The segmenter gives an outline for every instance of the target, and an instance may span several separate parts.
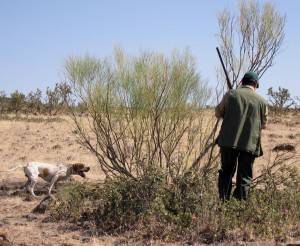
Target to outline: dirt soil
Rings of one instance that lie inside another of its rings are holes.
[[[87,231],[83,231],[77,226],[64,223],[54,223],[47,220],[47,214],[36,214],[32,213],[33,208],[37,206],[41,199],[31,200],[23,188],[26,181],[22,168],[10,172],[0,172],[0,241],[0,245],[111,245],[128,244],[146,245],[162,245],[162,243],[149,241],[145,242],[129,242],[123,238],[106,236],[98,237]],[[87,180],[79,177],[75,179],[81,182],[93,182],[103,179],[103,175],[93,155],[77,143],[72,124],[63,116],[63,121],[49,122],[36,122],[8,120],[0,120],[0,134],[1,138],[0,147],[0,171],[6,170],[19,165],[25,165],[30,161],[38,161],[52,163],[70,163],[81,162],[86,164],[91,167]],[[298,112],[298,115],[292,114],[282,117],[272,118],[268,127],[263,133],[263,147],[266,154],[278,144],[285,143],[293,144],[296,148],[296,152],[299,153],[300,131],[300,116]],[[274,245],[274,242],[254,242],[250,243],[240,242],[235,242],[231,244],[223,243],[218,245]],[[42,180],[36,188],[37,194],[43,197],[46,192],[46,184]],[[268,157],[268,153],[265,156],[256,160],[255,167],[255,175],[257,175],[259,169]]]

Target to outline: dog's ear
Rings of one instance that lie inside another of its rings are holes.
[[[79,171],[83,169],[84,169],[84,164],[80,163],[74,163],[76,164],[72,164],[72,167],[75,172]]]

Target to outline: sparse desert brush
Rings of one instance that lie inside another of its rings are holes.
[[[299,237],[300,221],[300,179],[299,172],[280,163],[285,154],[279,158],[275,156],[272,163],[262,171],[261,178],[255,180],[249,200],[245,201],[232,200],[224,203],[219,202],[216,187],[216,180],[213,175],[204,183],[202,178],[192,173],[178,177],[178,181],[171,184],[164,182],[164,175],[153,170],[144,177],[136,180],[121,177],[113,179],[107,179],[104,183],[86,185],[74,183],[60,189],[56,195],[57,199],[52,203],[50,212],[52,219],[66,219],[82,225],[87,225],[101,235],[106,234],[126,233],[130,231],[131,236],[139,239],[146,238],[159,239],[167,241],[184,241],[209,243],[217,241],[230,240],[237,240],[272,239],[283,241],[291,237]]]
[[[135,57],[127,56],[122,50],[117,49],[113,58],[98,59],[90,56],[69,58],[66,63],[66,69],[67,79],[74,93],[87,110],[88,123],[77,111],[73,111],[72,118],[74,123],[76,135],[80,143],[89,150],[97,157],[99,166],[108,178],[120,176],[135,180],[145,176],[149,169],[156,169],[163,173],[165,182],[171,183],[181,174],[189,171],[195,159],[206,145],[214,140],[209,134],[215,121],[213,114],[207,114],[205,107],[210,99],[210,91],[196,71],[193,57],[187,52],[180,53],[176,51],[169,57],[156,53],[143,53]],[[210,162],[212,164],[216,154],[212,151]]]
[[[292,164],[299,163],[299,157],[296,153],[287,151],[278,152],[270,152],[268,161],[253,183],[250,198],[246,201],[238,201],[233,199],[224,203],[219,201],[216,182],[216,175],[206,175],[202,172],[195,171],[179,175],[172,183],[166,182],[164,174],[157,169],[149,169],[146,175],[135,179],[129,179],[121,176],[113,179],[106,179],[104,183],[92,184],[85,184],[73,183],[61,188],[56,195],[57,199],[50,206],[50,217],[55,220],[65,219],[87,228],[95,230],[99,235],[120,234],[139,239],[145,238],[156,239],[173,242],[181,241],[211,243],[217,241],[270,239],[283,242],[291,237],[300,237],[300,177],[299,170]]]
[[[286,114],[290,111],[292,111],[292,107],[296,105],[295,100],[292,98],[288,89],[279,87],[278,90],[279,91],[274,91],[272,87],[271,86],[268,90],[268,92],[270,107],[271,111],[276,115]]]

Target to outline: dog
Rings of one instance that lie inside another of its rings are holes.
[[[87,177],[85,173],[89,171],[91,167],[86,167],[83,163],[78,163],[67,165],[62,164],[56,165],[51,164],[47,163],[37,162],[29,162],[26,166],[18,166],[6,171],[12,171],[20,167],[23,167],[24,172],[27,179],[25,186],[27,190],[33,197],[37,197],[34,192],[34,188],[38,181],[38,177],[40,177],[46,181],[50,184],[48,191],[48,194],[50,197],[53,186],[59,181],[62,181],[67,179],[73,175],[78,175],[84,178]]]

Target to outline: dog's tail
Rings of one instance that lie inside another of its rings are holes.
[[[10,172],[22,167],[23,169],[24,167],[24,165],[19,165],[17,166],[7,170],[0,170],[0,172]]]

